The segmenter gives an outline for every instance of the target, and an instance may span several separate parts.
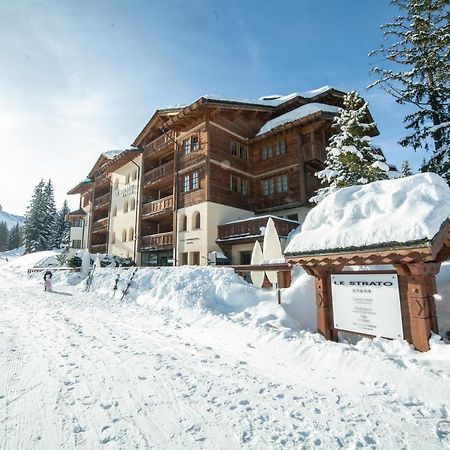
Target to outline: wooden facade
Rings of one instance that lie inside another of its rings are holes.
[[[262,134],[258,134],[262,126],[270,120],[312,101],[341,107],[344,94],[331,88],[315,96],[305,98],[297,95],[278,105],[214,99],[203,97],[186,107],[157,110],[133,143],[133,148],[110,160],[99,158],[89,176],[94,183],[88,193],[92,207],[92,220],[90,246],[93,250],[108,245],[110,185],[109,174],[131,157],[127,152],[142,151],[142,160],[138,212],[139,221],[136,232],[138,252],[166,250],[177,243],[177,210],[208,202],[257,214],[269,213],[276,215],[277,211],[308,206],[310,197],[319,185],[314,175],[324,164],[326,147],[331,134],[333,114],[324,110],[283,124]],[[87,200],[87,194],[83,194],[82,203]]]

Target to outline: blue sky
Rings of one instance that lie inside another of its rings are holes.
[[[0,184],[0,203],[7,212],[23,214],[39,178],[53,178],[58,206],[62,203],[66,192],[86,175],[101,152],[129,146],[157,107],[189,103],[204,94],[218,94],[231,97],[252,99],[269,94],[283,94],[331,85],[344,90],[358,90],[367,100],[381,133],[375,142],[381,145],[390,162],[400,165],[407,158],[415,170],[424,156],[399,147],[396,142],[404,135],[402,120],[407,111],[378,88],[367,92],[365,87],[374,80],[369,74],[370,65],[377,63],[366,56],[382,42],[379,26],[392,18],[396,12],[387,0],[208,1],[76,0],[0,0],[0,135],[1,155],[8,162]],[[77,208],[77,198],[71,198],[70,205]]]

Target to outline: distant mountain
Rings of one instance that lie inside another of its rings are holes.
[[[2,210],[1,205],[0,208],[0,222],[6,222],[6,224],[8,229],[12,229],[16,224],[17,223],[19,223],[19,226],[22,226],[24,222],[24,217],[22,216],[15,215]]]

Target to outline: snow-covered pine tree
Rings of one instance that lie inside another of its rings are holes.
[[[69,224],[66,220],[66,216],[70,211],[68,205],[67,200],[64,200],[63,207],[57,213],[55,217],[54,223],[53,244],[53,248],[62,248],[63,244],[63,241],[68,241],[68,233],[70,228]],[[68,244],[68,242],[64,242],[64,246]]]
[[[9,239],[8,246],[8,250],[11,250],[20,247],[22,244],[22,232],[21,228],[17,222],[16,225],[11,229]]]
[[[43,230],[43,234],[45,237],[46,245],[45,243],[45,248],[49,250],[53,248],[53,242],[55,230],[56,209],[53,186],[51,179],[50,178],[44,188],[43,194],[44,198],[44,209]]]
[[[44,216],[45,212],[44,193],[45,184],[42,179],[36,186],[25,216],[25,220],[23,228],[23,241],[26,253],[41,251],[47,249],[47,237],[45,232],[44,234]]]
[[[371,71],[379,78],[369,88],[379,85],[401,104],[412,104],[416,111],[406,116],[404,120],[409,134],[398,143],[406,148],[410,146],[415,150],[422,148],[433,151],[431,157],[421,167],[421,171],[432,171],[441,175],[450,183],[450,5],[449,0],[391,0],[391,4],[400,9],[400,14],[393,21],[382,26],[384,37],[387,44],[381,46],[379,50],[373,51],[369,55],[383,58],[384,67],[374,67]]]
[[[333,127],[337,131],[331,138],[327,150],[326,168],[316,174],[323,184],[328,186],[319,189],[316,196],[311,201],[319,202],[327,195],[341,188],[359,184],[363,184],[388,178],[389,166],[384,162],[385,158],[372,148],[369,134],[377,126],[372,122],[367,123],[369,116],[367,103],[355,92],[350,92],[344,97],[343,106],[335,117]]]
[[[407,177],[413,175],[412,171],[410,167],[409,162],[410,161],[407,160],[403,161],[401,168],[402,177]]]
[[[6,222],[2,221],[1,223],[0,221],[0,251],[4,251],[7,250],[9,237],[9,230],[8,230]]]

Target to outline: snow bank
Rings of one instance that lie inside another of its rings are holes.
[[[432,173],[426,173],[404,178],[376,182],[365,185],[345,188],[327,196],[321,203],[309,212],[300,232],[294,235],[285,250],[285,255],[294,255],[300,253],[349,249],[356,247],[405,243],[432,239],[449,216],[450,210],[450,189],[442,178]]]
[[[38,267],[45,267],[58,266],[60,265],[56,257],[60,252],[59,250],[51,250],[45,251],[32,253],[21,256],[16,258],[10,262],[9,267],[19,269],[26,269]]]
[[[267,122],[259,131],[256,136],[261,135],[274,129],[278,127],[318,112],[328,112],[335,113],[339,110],[337,107],[325,104],[319,103],[309,103],[293,110],[289,112],[277,117]]]

